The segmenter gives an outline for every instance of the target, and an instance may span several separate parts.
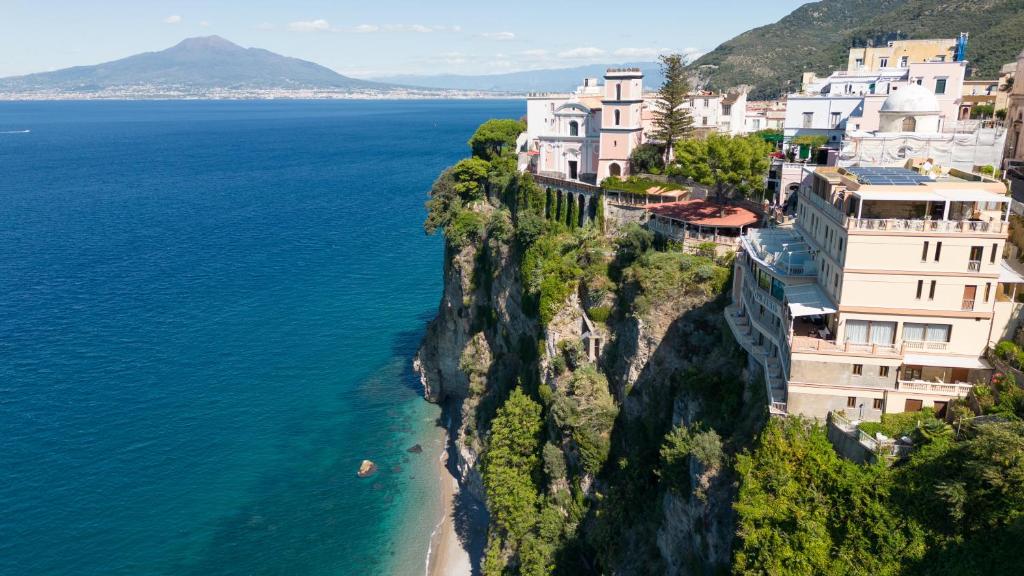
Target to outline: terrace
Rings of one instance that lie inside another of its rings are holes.
[[[780,276],[816,276],[817,268],[809,247],[798,233],[790,229],[776,228],[772,229],[750,229],[742,239],[743,244],[754,259]]]

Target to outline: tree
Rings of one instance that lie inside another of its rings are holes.
[[[526,129],[526,125],[523,121],[508,119],[492,119],[481,125],[472,136],[468,143],[472,150],[473,155],[488,161],[499,157],[508,150],[514,149],[517,138]]]
[[[685,64],[681,54],[661,55],[662,70],[665,80],[653,105],[653,126],[652,139],[663,142],[666,165],[677,140],[690,136],[693,130],[693,120],[689,110],[683,107],[690,91]]]
[[[489,510],[498,526],[518,541],[527,535],[536,523],[540,500],[536,482],[541,471],[541,406],[526,396],[518,386],[497,412],[492,424],[489,447],[485,453],[483,475]]]
[[[706,139],[689,139],[679,142],[676,147],[675,173],[704,185],[713,187],[715,196],[719,203],[723,203],[737,196],[749,196],[753,191],[762,189],[769,164],[769,156],[773,147],[756,136],[737,137],[711,133]]]
[[[634,149],[629,159],[632,173],[641,173],[660,174],[665,165],[664,162],[665,153],[658,145],[651,143],[645,143]]]
[[[979,104],[972,107],[971,110],[970,115],[972,119],[983,119],[992,118],[996,109],[993,104]]]

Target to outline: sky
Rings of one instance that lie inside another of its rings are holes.
[[[0,0],[0,77],[99,63],[139,53],[164,49],[188,37],[217,34],[243,46],[261,48],[319,63],[347,75],[366,78],[402,74],[485,74],[544,68],[561,68],[589,64],[609,64],[655,60],[659,53],[676,52],[697,55],[748,29],[776,21],[806,2],[802,0],[716,0],[712,2],[688,0],[649,0],[642,2],[598,0],[524,0],[519,2],[475,0]]]

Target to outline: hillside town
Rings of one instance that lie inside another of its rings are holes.
[[[691,119],[689,138],[760,136],[772,147],[761,189],[729,200],[710,180],[661,173],[642,162],[644,148],[660,148],[667,157],[676,151],[657,139],[662,94],[648,88],[639,69],[609,69],[602,80],[587,77],[572,94],[530,94],[527,105],[527,129],[517,140],[519,167],[547,188],[549,210],[564,220],[565,204],[581,224],[595,215],[594,198],[602,198],[608,228],[638,222],[660,237],[694,251],[711,245],[716,254],[735,254],[733,282],[725,315],[735,339],[748,354],[749,370],[762,376],[771,414],[876,421],[883,415],[929,409],[942,418],[953,401],[966,399],[974,383],[988,381],[1008,368],[992,351],[1002,342],[1013,341],[1023,319],[1024,268],[1013,232],[1024,209],[1024,86],[1024,51],[995,78],[968,78],[967,34],[952,39],[898,40],[876,47],[850,48],[847,67],[822,78],[807,72],[798,90],[777,101],[750,101],[744,87],[724,92],[692,89],[679,106]]]

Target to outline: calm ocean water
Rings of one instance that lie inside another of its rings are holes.
[[[488,117],[522,115],[523,102],[159,102],[0,103],[0,574],[196,574],[422,574],[429,531],[437,519],[438,408],[425,403],[409,365],[424,326],[437,305],[441,286],[442,242],[421,232],[425,194],[438,171],[467,153],[465,140]],[[362,481],[354,473],[363,457],[379,462],[381,473]],[[404,452],[414,442],[425,445],[421,456]]]

